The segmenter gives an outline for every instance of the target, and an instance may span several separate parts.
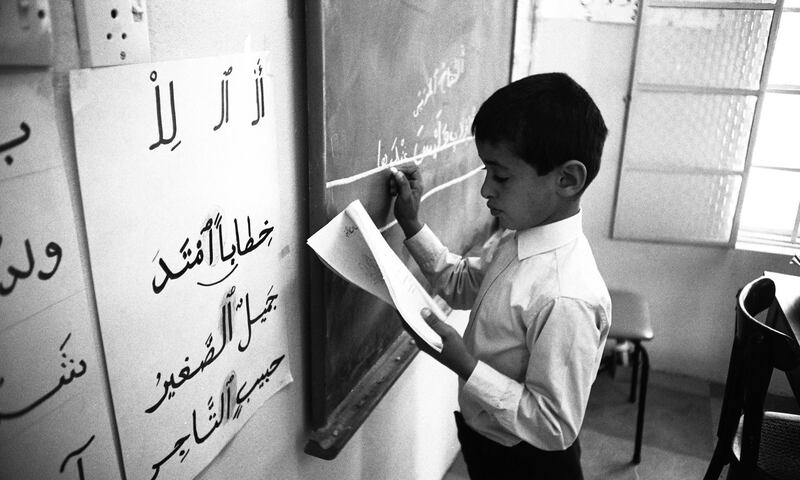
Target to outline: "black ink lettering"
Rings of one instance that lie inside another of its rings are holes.
[[[152,465],[151,467],[154,471],[153,475],[150,480],[154,480],[158,477],[160,470],[161,466],[169,460],[175,453],[179,451],[185,442],[189,439],[190,435],[187,434],[176,441],[172,451],[160,461]],[[183,453],[184,459],[186,454],[188,454],[188,448],[184,455]]]
[[[52,277],[58,268],[62,257],[62,250],[60,246],[54,242],[51,242],[46,245],[45,252],[46,256],[50,258],[56,257],[55,264],[50,272],[45,273],[42,269],[38,273],[38,278],[42,280],[47,280]]]
[[[152,286],[154,293],[158,294],[162,291],[166,284],[168,280],[173,280],[181,277],[188,267],[188,264],[184,266],[184,268],[176,273],[173,273],[166,263],[163,258],[159,258],[159,265],[165,274],[165,276],[163,280],[160,284],[156,284],[156,280],[155,275],[152,282]]]
[[[257,67],[253,70],[256,77],[254,80],[255,84],[256,102],[257,111],[256,118],[250,124],[254,126],[258,124],[261,118],[265,117],[264,100],[264,94],[262,70],[260,59],[257,62]]]
[[[216,285],[222,282],[228,278],[238,267],[237,263],[225,276],[214,282],[208,283],[197,282],[197,285],[204,286],[211,286]]]
[[[249,397],[256,388],[269,381],[269,377],[276,371],[285,356],[286,355],[281,355],[272,362],[265,372],[255,379],[252,385],[244,396],[242,393],[247,385],[246,380],[237,393],[236,403],[240,405],[248,401]]]
[[[21,136],[9,141],[5,143],[0,144],[0,153],[11,149],[22,144],[29,139],[31,130],[27,123],[23,122],[19,125],[23,133]],[[13,162],[13,158],[10,154],[5,156],[5,163],[10,166]]]
[[[77,457],[76,464],[78,470],[79,480],[84,480],[84,474],[81,454],[87,449],[94,439],[96,435],[92,435],[90,439],[83,445],[77,449],[69,453],[62,462],[62,463],[58,472],[63,473],[69,460],[74,457]]]
[[[209,247],[208,264],[211,265],[213,264],[213,244],[212,231],[213,221],[209,218],[204,226],[201,230],[201,237],[204,232],[208,232],[208,243]]]
[[[64,386],[69,384],[75,379],[84,375],[87,369],[86,364],[84,360],[80,360],[77,364],[81,367],[80,371],[71,370],[67,375],[62,375],[55,387],[54,387],[32,403],[25,407],[16,411],[6,412],[0,412],[0,420],[8,420],[20,417],[31,411],[46,401],[58,392]],[[63,350],[71,336],[71,332],[64,341],[58,351],[63,351]],[[62,352],[62,357],[66,358],[66,354]],[[66,369],[66,362],[61,365]],[[74,361],[69,362],[74,364]]]
[[[229,113],[229,104],[228,79],[224,78],[221,82],[221,107],[220,118],[219,123],[213,127],[214,132],[219,129],[223,123],[228,123]],[[232,65],[222,74],[226,77],[230,75],[232,71]]]
[[[34,269],[34,262],[33,253],[31,248],[30,241],[26,238],[25,243],[26,252],[28,263],[27,270],[21,270],[13,266],[9,266],[7,270],[12,277],[12,283],[7,287],[0,283],[0,296],[7,296],[12,292],[16,285],[17,280],[26,278],[30,276]],[[0,246],[2,243],[2,237],[0,237]]]
[[[251,319],[250,313],[249,294],[245,294],[245,306],[247,314],[247,343],[243,346],[241,341],[239,342],[238,347],[239,352],[244,352],[249,346],[251,340],[252,332],[252,324],[254,323]]]
[[[222,344],[218,351],[211,345],[213,341],[213,334],[210,334],[205,343],[208,350],[206,356],[193,371],[187,366],[183,367],[178,373],[178,380],[176,380],[174,373],[162,383],[162,392],[160,398],[152,405],[144,411],[149,414],[155,412],[165,400],[173,397],[176,390],[210,365],[221,355],[227,344],[232,338],[232,329],[231,304],[229,300],[222,308],[222,319],[223,335]],[[157,379],[161,379],[161,373],[157,373]],[[188,362],[188,356],[185,360]]]
[[[158,128],[159,139],[149,146],[149,150],[153,150],[159,146],[170,144],[175,138],[177,131],[177,121],[176,117],[173,81],[169,81],[170,106],[172,121],[172,133],[170,137],[166,138],[164,137],[162,121],[161,107],[160,86],[156,84],[155,89],[156,108]],[[151,82],[155,82],[157,78],[157,71],[152,71],[150,75]],[[174,150],[181,142],[179,140],[170,150]]]

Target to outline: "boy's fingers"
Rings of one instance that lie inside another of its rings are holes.
[[[426,322],[438,335],[444,335],[447,325],[436,316],[431,310],[427,308],[423,308],[420,313],[423,318]]]
[[[417,188],[421,183],[422,178],[420,170],[417,166],[412,164],[412,165],[403,168],[402,171],[408,182],[411,189]]]
[[[391,171],[395,181],[397,189],[397,193],[401,198],[406,199],[410,198],[411,193],[411,189],[407,178],[405,174],[396,168],[392,167],[390,170]]]

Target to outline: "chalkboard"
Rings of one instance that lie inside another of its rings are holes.
[[[362,0],[307,1],[309,136],[309,231],[315,232],[354,200],[359,198],[387,241],[425,285],[422,277],[402,244],[403,234],[392,217],[392,201],[387,192],[388,166],[415,162],[421,168],[427,190],[420,209],[421,217],[453,251],[465,252],[488,236],[492,222],[479,191],[483,175],[469,127],[477,109],[486,97],[510,80],[515,1]],[[312,437],[306,448],[308,454],[333,459],[418,351],[391,307],[330,273],[314,257],[311,261],[311,389]]]

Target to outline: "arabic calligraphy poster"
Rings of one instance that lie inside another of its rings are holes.
[[[71,72],[70,83],[78,165],[98,311],[126,474],[129,479],[191,478],[200,473],[267,398],[292,381],[281,300],[286,293],[279,257],[280,236],[278,187],[281,180],[275,150],[272,78],[268,71],[268,54],[253,54],[75,71]]]
[[[61,475],[73,478],[119,478],[120,474],[115,458],[110,413],[101,364],[98,359],[99,343],[88,305],[74,223],[74,217],[56,128],[51,73],[0,75],[0,90],[12,92],[0,99],[0,198],[4,199],[0,219],[0,478],[56,478]]]

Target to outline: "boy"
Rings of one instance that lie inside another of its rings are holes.
[[[472,308],[463,340],[454,329],[425,309],[420,313],[443,340],[443,352],[425,351],[459,375],[459,411],[455,415],[462,451],[471,479],[535,478],[540,479],[582,479],[578,436],[611,321],[611,301],[581,226],[580,197],[597,173],[607,129],[598,109],[586,91],[564,73],[533,75],[505,86],[488,98],[478,110],[471,129],[487,175],[480,191],[491,213],[507,231],[497,242],[487,242],[481,258],[462,258],[449,252],[417,216],[422,190],[421,175],[415,166],[391,169],[389,192],[396,197],[394,213],[405,234],[408,249],[439,294],[455,308]]]

